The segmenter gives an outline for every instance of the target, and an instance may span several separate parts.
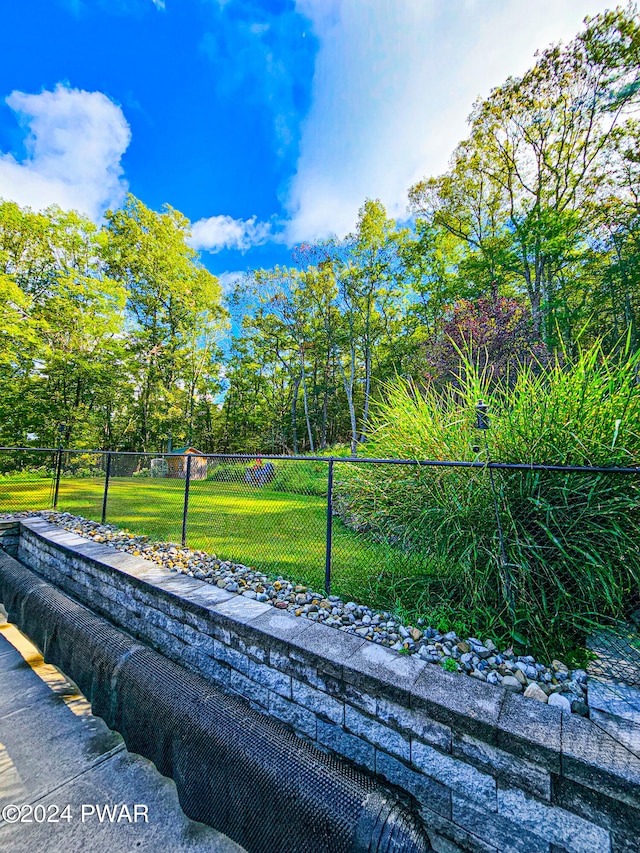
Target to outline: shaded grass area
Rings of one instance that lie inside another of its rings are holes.
[[[194,480],[190,486],[187,541],[189,547],[215,553],[219,558],[255,567],[273,577],[280,575],[320,591],[324,588],[327,508],[325,497],[287,493],[266,486],[249,491],[244,484]],[[333,522],[332,571],[331,593],[372,605],[417,617],[417,606],[424,614],[424,604],[419,593],[426,575],[433,577],[437,567],[424,556],[406,554],[386,544],[374,542],[348,528],[335,516]],[[184,497],[184,481],[169,479],[115,478],[110,481],[107,512],[107,522],[137,534],[146,534],[153,540],[180,543]],[[57,509],[99,521],[102,513],[103,479],[61,479]],[[51,504],[51,481],[46,479],[0,484],[0,512],[49,508]]]

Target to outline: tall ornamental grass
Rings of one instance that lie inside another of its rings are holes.
[[[413,587],[423,610],[449,613],[457,625],[511,639],[536,653],[563,653],[580,644],[594,627],[621,618],[640,603],[640,474],[494,471],[494,494],[488,470],[352,464],[342,477],[338,504],[346,522],[372,537],[392,541],[403,550],[432,554],[438,575],[425,575],[421,588]],[[640,355],[613,361],[595,344],[569,363],[524,367],[501,384],[492,384],[477,365],[466,359],[457,386],[440,393],[399,379],[373,411],[373,430],[363,453],[369,456],[422,460],[487,461],[487,451],[492,461],[547,464],[624,467],[640,465]],[[475,407],[480,398],[489,405],[490,430],[477,430]],[[504,553],[500,547],[496,507],[504,533]]]

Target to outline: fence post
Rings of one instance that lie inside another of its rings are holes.
[[[331,575],[332,530],[332,502],[333,480],[333,468],[334,460],[332,456],[329,458],[328,479],[327,506],[326,539],[325,581],[325,591],[328,597],[330,595]]]
[[[185,482],[184,503],[182,523],[182,534],[181,543],[183,547],[186,546],[186,537],[187,519],[189,495],[191,461],[191,454],[186,454],[187,459],[186,468]]]
[[[58,448],[57,455],[56,472],[55,483],[53,501],[53,509],[55,510],[57,507],[61,474],[62,462],[62,458],[63,450],[61,446]]]
[[[107,452],[105,476],[105,482],[103,498],[101,522],[104,525],[106,521],[108,493],[110,478],[111,456],[111,452]]]
[[[498,499],[493,470],[490,466],[491,462],[487,437],[487,432],[490,427],[488,412],[490,407],[480,399],[476,405],[477,420],[475,427],[483,431],[486,456],[491,492],[493,499],[499,543],[499,563],[504,593],[514,628],[515,626],[515,606],[513,598],[513,585],[504,542],[504,535],[500,515]]]

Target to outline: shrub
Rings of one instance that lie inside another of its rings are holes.
[[[93,478],[103,476],[103,471],[101,467],[102,456],[89,453],[65,453],[63,456],[63,464],[62,477],[77,478]]]
[[[322,462],[278,461],[275,465],[275,477],[270,486],[274,491],[321,496],[327,495],[328,464]]]
[[[239,463],[229,462],[216,462],[209,460],[207,472],[207,480],[215,482],[224,482],[243,483],[245,480],[246,469],[250,463],[244,461]]]
[[[640,475],[494,470],[495,495],[504,535],[505,559],[501,558],[493,490],[488,469],[349,465],[341,478],[339,505],[346,519],[364,520],[371,536],[394,538],[403,547],[432,553],[448,567],[438,583],[449,588],[449,612],[477,628],[511,638],[535,651],[557,652],[581,641],[594,625],[622,617],[626,607],[636,605],[640,584],[639,521]],[[482,398],[490,405],[491,426],[486,435],[492,459],[506,462],[606,466],[634,466],[640,463],[640,388],[636,381],[640,355],[612,361],[597,343],[571,363],[522,368],[513,381],[491,385],[478,367],[466,359],[457,387],[440,393],[429,387],[421,393],[409,382],[397,381],[374,411],[367,456],[485,462],[484,433],[474,428],[476,402]]]
[[[264,483],[260,488],[271,489],[278,492],[285,492],[297,494],[326,495],[327,485],[327,464],[320,462],[290,461],[271,460],[274,467],[274,476],[272,480]],[[240,462],[209,463],[207,479],[216,482],[227,482],[245,484],[247,469],[253,464],[248,459]]]
[[[18,482],[24,481],[25,482],[32,480],[52,477],[54,473],[54,468],[44,466],[32,466],[23,468],[18,470],[8,471],[4,473],[0,473],[0,480],[10,480]]]

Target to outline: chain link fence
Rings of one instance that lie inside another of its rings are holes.
[[[59,455],[55,449],[7,448],[0,448],[0,512],[18,512],[50,508],[54,504],[56,477]]]
[[[597,635],[591,649],[597,664],[625,683],[640,683],[640,651],[634,619],[640,612],[640,470],[587,467],[348,458],[205,455],[184,452],[160,454],[0,448],[0,513],[51,508],[108,523],[135,533],[216,554],[219,559],[250,566],[272,578],[282,577],[313,589],[416,618],[421,614],[432,623],[481,631],[485,625],[528,643],[533,635],[551,648],[556,637]]]

